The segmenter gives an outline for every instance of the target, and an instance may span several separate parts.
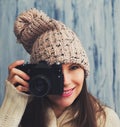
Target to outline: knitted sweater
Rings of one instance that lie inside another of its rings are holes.
[[[0,109],[0,127],[18,127],[22,117],[28,101],[29,95],[22,93],[16,90],[16,89],[10,82],[6,81],[6,90],[4,99]],[[72,123],[70,122],[73,118],[75,116],[70,116],[69,110],[67,110],[58,118],[56,118],[56,117],[53,110],[50,108],[49,107],[48,112],[49,120],[48,127],[73,127]],[[106,107],[105,109],[106,115],[106,122],[105,127],[120,127],[120,120],[117,114],[111,109]],[[98,125],[98,127],[102,127],[104,126]]]

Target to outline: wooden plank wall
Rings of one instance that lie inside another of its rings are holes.
[[[94,95],[99,98],[102,102],[108,105],[114,109],[120,115],[120,108],[119,110],[120,104],[120,48],[119,50],[120,44],[120,0],[0,0],[0,103],[2,102],[4,94],[4,81],[7,76],[7,68],[10,63],[18,59],[25,59],[27,62],[29,59],[29,55],[23,50],[22,46],[16,43],[16,39],[13,32],[13,26],[16,16],[21,12],[28,9],[35,7],[40,10],[42,9],[45,12],[51,17],[55,18],[63,22],[77,33],[85,48],[89,57],[90,64],[91,68],[90,76],[88,78],[88,87],[90,91]]]

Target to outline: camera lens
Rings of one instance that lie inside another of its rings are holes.
[[[48,94],[50,90],[50,83],[48,79],[46,79],[48,78],[42,75],[38,75],[34,77],[30,80],[30,92],[34,95],[40,97],[42,97]]]

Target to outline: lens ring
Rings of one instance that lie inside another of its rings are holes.
[[[30,84],[29,88],[32,95],[33,94],[34,96],[43,97],[45,96],[49,93],[50,89],[50,82],[47,77],[46,77],[43,75],[36,75],[38,76],[34,76],[30,81],[29,84]]]

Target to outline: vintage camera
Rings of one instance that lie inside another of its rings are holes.
[[[52,95],[58,95],[62,94],[63,90],[63,80],[62,65],[60,63],[56,63],[52,65],[48,65],[47,62],[43,61],[42,61],[37,64],[24,64],[16,67],[19,69],[23,71],[29,75],[30,76],[30,80],[28,81],[30,86],[29,87],[29,91],[28,93],[38,97],[43,97],[49,94]]]

